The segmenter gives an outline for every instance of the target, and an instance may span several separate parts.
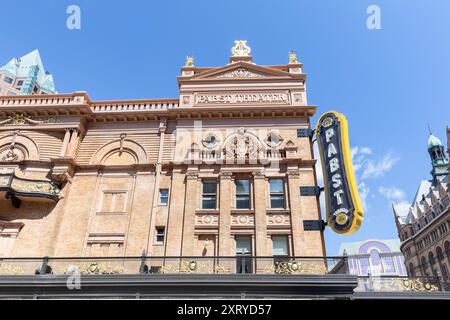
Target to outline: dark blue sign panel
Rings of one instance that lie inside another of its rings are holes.
[[[321,116],[316,127],[316,132],[321,158],[324,181],[324,185],[327,221],[328,225],[336,232],[342,234],[352,234],[358,230],[362,222],[363,211],[359,197],[357,186],[355,180],[350,151],[347,122],[344,116],[334,111],[329,111]]]

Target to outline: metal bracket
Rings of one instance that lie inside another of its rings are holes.
[[[303,196],[320,196],[321,192],[325,189],[323,187],[313,186],[302,186],[304,187],[300,187],[300,195]]]
[[[47,256],[43,258],[43,262],[41,268],[42,269],[37,269],[35,272],[36,275],[41,275],[50,274],[52,273],[52,269],[51,266],[48,265],[49,257]]]
[[[324,231],[325,228],[327,224],[324,220],[304,220],[303,222],[303,226],[305,231]]]
[[[305,137],[312,138],[314,135],[314,130],[312,130],[309,128],[305,129],[297,129],[297,137]]]
[[[140,266],[139,271],[140,274],[144,274],[148,273],[148,266],[145,264],[146,260],[146,252],[144,249],[141,256],[141,262]]]
[[[10,192],[7,192],[5,196],[6,199],[11,200],[11,203],[14,208],[20,208],[21,204],[21,200],[15,196],[15,195]]]

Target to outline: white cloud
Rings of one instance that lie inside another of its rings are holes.
[[[381,160],[377,161],[370,159],[365,162],[362,169],[361,180],[372,178],[376,178],[382,176],[386,173],[391,170],[394,165],[399,161],[399,157],[394,157],[391,153],[386,153]]]
[[[389,152],[383,155],[381,159],[376,159],[371,148],[364,146],[356,146],[351,149],[351,156],[358,186],[358,190],[362,206],[365,212],[370,211],[369,196],[372,198],[375,196],[371,193],[371,187],[369,187],[366,181],[367,179],[376,178],[382,176],[391,170],[395,164],[399,161],[399,158],[394,156]],[[386,187],[380,186],[378,189],[379,193],[384,195],[388,199],[394,201],[402,201],[406,194],[401,190],[395,187]],[[319,186],[323,186],[323,178],[321,162],[317,144],[314,144],[314,153],[317,160],[316,167],[317,178]],[[324,208],[324,197],[322,192],[320,199],[321,207]]]
[[[395,203],[395,205],[396,211],[399,216],[403,217],[407,215],[409,211],[411,205],[409,202],[405,201],[399,201],[401,202]]]
[[[378,190],[380,194],[382,194],[386,199],[396,201],[400,201],[404,199],[406,195],[405,192],[394,186],[390,187],[386,187],[380,186]]]
[[[370,193],[370,188],[363,182],[361,182],[358,186],[358,191],[360,198],[362,206],[365,212],[366,212],[369,210],[369,206],[367,200]]]
[[[318,145],[316,142],[313,146],[314,156],[315,154],[315,159],[317,159],[315,167],[316,171],[317,178],[317,182],[318,186],[323,186],[323,176],[322,167],[319,150],[318,149]]]

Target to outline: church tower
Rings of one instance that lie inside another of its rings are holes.
[[[428,150],[431,160],[432,165],[432,169],[431,173],[433,177],[434,182],[441,180],[448,174],[448,168],[449,162],[445,154],[444,147],[440,140],[437,137],[430,133],[430,136],[428,140]]]

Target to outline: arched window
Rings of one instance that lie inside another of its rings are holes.
[[[378,250],[374,249],[371,249],[369,255],[370,253],[370,260],[371,270],[371,274],[379,274],[383,273],[383,270],[380,257]]]
[[[413,263],[411,261],[409,264],[409,275],[411,276],[415,276],[415,272]]]
[[[423,256],[421,259],[421,265],[422,271],[424,276],[428,276],[427,269],[427,265],[426,258]]]
[[[436,250],[436,255],[439,263],[440,262],[444,259],[444,255],[442,249],[439,247],[437,247]]]
[[[450,242],[446,241],[444,244],[444,251],[447,258],[449,265],[450,263]]]
[[[442,264],[441,267],[443,280],[446,282],[448,282],[449,278],[448,270],[446,265],[444,264]]]
[[[430,262],[430,267],[434,276],[437,276],[437,270],[436,272],[435,261],[436,263],[435,258],[433,252],[429,252],[428,256],[429,264]]]

